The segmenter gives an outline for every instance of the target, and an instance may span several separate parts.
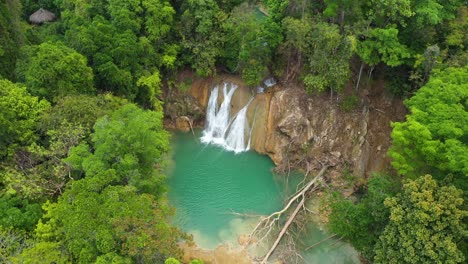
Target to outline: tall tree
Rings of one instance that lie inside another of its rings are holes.
[[[221,26],[226,17],[225,13],[221,10],[215,0],[187,0],[182,6],[183,12],[181,16],[180,34],[182,39],[182,44],[186,52],[183,56],[199,76],[208,76],[214,74],[216,61],[220,54],[224,39],[223,32]]]
[[[258,85],[261,81],[268,73],[268,68],[272,62],[272,58],[275,52],[277,47],[282,41],[282,32],[281,28],[274,20],[270,19],[263,15],[258,15],[253,7],[245,3],[233,9],[228,19],[224,24],[223,27],[226,32],[226,42],[223,51],[223,60],[231,71],[241,73],[243,78],[248,85]]]
[[[70,187],[59,199],[57,203],[46,204],[46,214],[44,218],[38,225],[36,231],[37,242],[29,251],[25,251],[22,255],[22,259],[28,259],[35,250],[43,245],[58,243],[64,245],[70,257],[74,262],[83,263],[112,263],[116,261],[120,263],[160,263],[168,256],[181,256],[181,252],[177,244],[184,236],[181,232],[167,223],[167,217],[171,214],[171,210],[163,199],[156,200],[151,194],[141,194],[132,186],[113,185],[118,177],[115,170],[108,170],[95,175],[88,175],[87,178],[72,182]],[[55,254],[58,260],[64,257],[60,254]]]
[[[350,68],[349,63],[352,53],[351,39],[340,34],[338,27],[336,25],[319,22],[313,24],[309,42],[310,52],[307,57],[308,63],[308,71],[305,76],[304,79],[308,92],[317,91],[321,92],[330,89],[333,91],[341,91],[348,80],[350,76]]]
[[[429,174],[404,184],[402,192],[395,197],[386,199],[384,205],[390,209],[390,222],[385,228],[375,249],[375,263],[463,263],[465,258],[457,244],[468,237],[468,232],[465,220],[468,215],[468,212],[461,209],[463,202],[462,191],[452,186],[440,186]]]
[[[131,0],[119,1],[91,1],[85,2],[64,0],[61,4],[66,43],[86,56],[95,73],[96,87],[101,90],[114,93],[132,100],[147,92],[144,87],[136,84],[141,77],[147,78],[160,71],[164,67],[168,69],[174,68],[177,62],[176,57],[179,51],[179,45],[170,41],[170,33],[173,28],[175,11],[168,0],[153,0],[135,1]],[[148,98],[143,100],[139,97],[138,101],[142,101],[145,106],[154,99]]]
[[[20,19],[21,17],[21,5],[19,1],[13,1],[9,0],[0,2],[0,74],[0,78],[7,78],[13,81],[14,77],[14,66],[19,55],[19,49],[22,44],[23,46],[24,38],[24,32],[22,23]]]
[[[393,158],[392,165],[397,169],[399,173],[414,178],[420,173],[429,173],[440,179],[449,174],[455,175],[455,183],[461,188],[467,191],[466,180],[468,173],[468,124],[460,121],[468,119],[467,105],[468,89],[468,67],[462,68],[447,68],[432,76],[427,84],[417,91],[413,97],[405,102],[410,111],[406,121],[392,124],[393,130],[391,135],[393,142],[388,154]]]
[[[6,156],[12,156],[17,148],[28,146],[38,139],[38,134],[36,130],[41,114],[49,108],[50,104],[45,100],[41,100],[36,97],[30,95],[22,85],[16,84],[6,80],[0,80],[0,113],[2,113],[0,119],[0,159]]]
[[[374,255],[374,248],[389,219],[390,210],[383,205],[385,199],[396,195],[399,190],[399,183],[397,180],[385,175],[373,175],[369,182],[364,195],[355,202],[340,196],[336,200],[332,200],[331,207],[332,211],[329,217],[329,221],[328,225],[331,231],[346,239],[368,260],[372,260]]]
[[[93,85],[93,73],[91,68],[87,66],[87,62],[86,58],[74,50],[61,43],[54,43],[49,42],[39,45],[37,52],[33,58],[25,74],[26,84],[32,94],[43,97],[51,101],[56,101],[58,97],[74,94],[91,94],[96,91]]]
[[[162,112],[145,111],[132,104],[127,104],[112,114],[112,115],[99,118],[94,127],[94,133],[92,137],[93,147],[93,153],[89,152],[89,146],[82,144],[72,149],[70,156],[67,160],[73,167],[84,172],[87,175],[93,175],[109,169],[115,169],[120,184],[127,184],[135,186],[139,191],[159,195],[164,192],[164,186],[162,183],[164,178],[156,168],[161,166],[169,146],[169,134],[162,128]]]

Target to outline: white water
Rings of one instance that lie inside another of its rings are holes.
[[[250,132],[247,114],[248,107],[253,98],[239,111],[233,119],[230,119],[230,103],[234,93],[238,87],[233,84],[223,83],[223,101],[218,110],[218,99],[219,87],[217,86],[212,90],[207,107],[207,122],[206,127],[201,138],[201,142],[208,144],[215,144],[220,146],[227,150],[237,153],[243,152],[249,150],[250,146]]]
[[[264,82],[264,83],[268,88],[273,86],[277,84],[276,83],[275,79],[271,77],[271,78],[266,79]]]
[[[225,142],[225,148],[230,151],[234,151],[235,153],[239,153],[248,150],[250,146],[246,141],[250,142],[250,131],[247,117],[246,115],[248,107],[253,98],[237,113],[237,114],[232,122],[228,128],[226,137]]]

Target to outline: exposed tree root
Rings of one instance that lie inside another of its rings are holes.
[[[301,209],[305,208],[304,206],[306,199],[306,194],[315,190],[318,188],[317,182],[323,175],[329,167],[328,165],[322,167],[321,171],[306,185],[301,189],[294,194],[289,200],[285,207],[281,210],[273,213],[267,217],[264,217],[256,226],[249,236],[249,243],[251,242],[253,237],[256,237],[262,234],[264,235],[255,243],[263,241],[271,232],[275,225],[280,219],[280,217],[290,209],[295,202],[299,200],[294,210],[285,223],[281,229],[275,241],[268,252],[260,263],[265,264],[273,253],[290,226]]]

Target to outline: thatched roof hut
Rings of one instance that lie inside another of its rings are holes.
[[[54,21],[56,18],[55,14],[49,11],[42,8],[39,9],[39,10],[35,12],[29,17],[29,21],[34,24],[41,24],[45,22],[47,22]]]

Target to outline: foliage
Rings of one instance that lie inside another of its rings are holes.
[[[180,264],[180,262],[176,259],[171,257],[171,258],[166,259],[164,263],[165,264]],[[204,264],[204,262],[203,261],[198,259],[193,259],[195,260],[191,260],[189,264]]]
[[[155,166],[161,166],[165,154],[168,150],[169,144],[169,135],[162,127],[162,112],[145,111],[132,104],[129,104],[116,111],[112,115],[99,118],[94,127],[94,134],[92,135],[93,149],[93,153],[89,152],[89,148],[85,142],[70,150],[70,156],[66,160],[73,168],[85,172],[86,175],[94,175],[110,169],[114,169],[118,178],[116,181],[121,184],[128,184],[136,187],[140,191],[160,195],[164,190],[162,183],[164,178],[155,170]]]
[[[47,133],[48,130],[57,130],[62,124],[67,123],[73,124],[76,126],[82,126],[86,133],[86,134],[90,134],[93,126],[98,118],[111,113],[129,102],[122,98],[114,96],[110,94],[105,94],[103,95],[94,96],[86,95],[80,95],[66,96],[59,99],[54,106],[44,113],[41,117],[41,121],[40,128],[43,133]]]
[[[388,222],[389,210],[382,205],[386,198],[394,196],[398,190],[398,181],[385,175],[373,175],[369,181],[365,194],[360,198],[358,202],[354,203],[350,200],[342,197],[336,197],[331,206],[332,211],[329,217],[329,227],[331,231],[343,237],[347,240],[368,259],[372,259],[374,246],[383,230]]]
[[[352,53],[352,38],[343,36],[340,32],[338,26],[321,22],[316,22],[306,16],[300,19],[288,18],[283,19],[283,26],[285,30],[286,38],[283,48],[288,50],[287,54],[297,57],[300,62],[305,64],[305,69],[303,75],[303,79],[307,90],[310,94],[315,91],[322,92],[328,89],[336,91],[341,91],[350,76],[350,70],[349,63]]]
[[[187,53],[184,57],[186,57],[187,61],[199,76],[207,76],[215,74],[215,66],[216,60],[220,55],[224,37],[221,26],[226,16],[224,12],[219,7],[215,0],[187,0],[183,6],[183,12],[181,16],[180,34],[182,39],[182,44]]]
[[[31,203],[27,200],[21,198],[16,195],[1,193],[0,196],[0,227],[8,229],[19,229],[28,231],[32,230],[39,219],[42,215],[41,204]]]
[[[356,53],[363,59],[361,60],[370,65],[375,65],[381,61],[392,67],[403,64],[405,59],[409,58],[411,54],[407,47],[399,42],[398,37],[398,29],[393,26],[385,28],[377,28],[370,31],[367,37],[364,41],[359,42]]]
[[[68,155],[71,148],[79,144],[84,137],[86,133],[82,126],[78,124],[72,124],[67,122],[63,122],[55,129],[47,131],[47,135],[49,138],[48,146],[46,147],[34,144],[16,153],[14,159],[14,164],[5,168],[3,173],[4,177],[3,182],[8,192],[17,193],[23,197],[33,200],[38,201],[55,197],[62,193],[64,188],[70,177],[70,167],[61,160]]]
[[[58,263],[63,263],[71,261],[81,263],[107,263],[111,262],[128,263],[160,263],[168,256],[180,257],[181,253],[177,243],[181,240],[190,238],[166,222],[172,211],[162,195],[165,187],[160,174],[163,158],[168,148],[168,133],[162,129],[162,113],[142,110],[133,104],[127,104],[109,115],[99,118],[95,124],[92,136],[93,152],[90,152],[86,143],[78,144],[74,139],[72,144],[63,147],[61,143],[57,149],[54,143],[63,141],[54,139],[55,134],[51,136],[50,150],[64,150],[59,154],[70,153],[66,161],[85,174],[84,178],[71,180],[56,202],[43,205],[46,213],[36,226],[35,243],[18,257],[18,262],[34,262],[34,259],[45,259]],[[61,137],[71,133],[57,133]]]
[[[355,95],[348,95],[350,96],[345,96],[345,97],[340,103],[340,108],[345,111],[350,111],[354,109],[358,106],[359,100],[359,98]]]
[[[284,84],[302,80],[308,92],[332,90],[340,92],[350,80],[356,81],[351,71],[361,64],[359,74],[366,70],[386,73],[385,82],[394,94],[414,97],[405,102],[410,111],[406,121],[393,124],[393,145],[389,152],[398,173],[412,179],[427,173],[467,191],[467,129],[467,62],[466,5],[464,0],[394,0],[344,1],[268,0],[256,1],[234,0],[30,0],[10,1],[0,3],[0,76],[9,80],[0,80],[0,262],[12,263],[148,263],[177,262],[181,254],[176,242],[188,238],[166,222],[173,212],[164,199],[165,185],[161,171],[168,148],[168,133],[162,128],[162,86],[177,71],[189,66],[200,76],[213,76],[218,69],[242,75],[247,85],[258,85],[272,70]],[[408,183],[402,193],[386,202],[388,208],[382,206],[384,198],[395,196],[397,184],[385,176],[373,176],[364,194],[355,201],[338,198],[334,201],[330,229],[348,240],[370,260],[377,253],[376,262],[426,261],[427,256],[446,263],[462,261],[460,250],[466,250],[465,228],[460,223],[466,212],[458,210],[460,193],[452,187],[440,186],[427,177]],[[30,26],[24,21],[41,6],[58,15],[58,21],[40,26]],[[358,98],[350,96],[341,101],[340,107],[346,110],[356,104]],[[31,231],[43,212],[38,204],[47,200],[44,206],[47,213],[36,227],[35,237]],[[145,111],[130,103],[155,111]],[[379,248],[374,250],[380,234]],[[451,226],[440,226],[452,220]],[[95,88],[103,94],[95,96]],[[433,246],[445,246],[443,251]]]
[[[13,75],[14,66],[19,55],[19,47],[24,43],[24,35],[22,22],[20,21],[21,5],[18,1],[3,1],[0,4],[0,71],[0,79],[3,78],[13,79],[14,73]]]
[[[328,88],[337,91],[341,91],[350,76],[349,61],[352,55],[351,44],[351,40],[341,35],[337,26],[320,22],[313,24],[311,34],[310,32],[309,46],[312,50],[307,56],[309,72],[304,76],[304,82],[309,93],[313,91],[317,91],[321,92]]]
[[[28,236],[25,231],[21,230],[17,230],[0,226],[0,263],[11,263],[14,257],[18,256],[22,251],[23,249],[28,247]]]
[[[124,1],[91,1],[86,9],[84,4],[69,0],[65,0],[60,4],[65,30],[65,37],[67,44],[86,56],[94,70],[96,87],[103,91],[109,91],[132,100],[140,94],[145,94],[145,91],[140,92],[137,82],[142,76],[150,76],[161,67],[173,68],[175,63],[179,45],[166,41],[173,26],[175,11],[167,0]],[[146,103],[147,98],[143,99],[137,99]]]
[[[451,66],[457,67],[461,67],[468,64],[468,52],[466,52],[468,45],[468,34],[467,30],[468,26],[468,7],[462,6],[458,9],[458,13],[456,18],[448,22],[448,33],[446,36],[445,43],[448,47],[448,60],[447,64]]]
[[[217,3],[220,8],[224,10],[222,11],[229,12],[235,7],[239,5],[244,2],[246,1],[244,0],[216,0]]]
[[[71,179],[70,167],[61,160],[67,157],[72,147],[77,146],[82,140],[90,141],[89,137],[93,125],[98,118],[112,112],[125,104],[126,100],[109,95],[94,97],[82,95],[62,97],[50,110],[44,111],[38,121],[42,141],[23,148],[15,153],[11,163],[3,167],[3,183],[7,191],[15,193],[23,197],[37,201],[54,198],[62,193],[66,183]]]
[[[404,184],[402,192],[395,197],[386,199],[384,204],[390,211],[390,221],[380,237],[375,249],[375,263],[463,263],[465,258],[457,245],[461,239],[466,238],[468,234],[464,220],[468,216],[468,212],[460,209],[463,202],[462,191],[452,186],[440,186],[429,174]]]
[[[180,264],[180,262],[176,259],[171,257],[171,258],[166,259],[164,263],[165,264]]]
[[[116,180],[117,176],[115,170],[109,170],[71,183],[71,187],[61,197],[57,203],[49,204],[45,207],[47,212],[43,221],[38,224],[36,231],[39,243],[59,241],[65,245],[72,259],[80,263],[91,263],[98,258],[103,261],[113,255],[112,259],[118,257],[127,262],[131,259],[138,262],[156,263],[168,255],[180,256],[180,251],[177,244],[182,235],[178,230],[168,225],[165,220],[171,213],[164,200],[157,200],[151,194],[139,194],[133,186],[110,185]],[[38,247],[37,243],[33,248]],[[29,255],[27,251],[24,255]]]
[[[228,67],[231,71],[240,72],[247,85],[258,85],[268,72],[268,65],[272,62],[272,58],[277,46],[282,42],[282,31],[280,26],[271,19],[259,18],[257,17],[253,8],[246,3],[235,8],[231,13],[227,21],[223,26],[226,33],[226,44],[223,50],[223,59]]]
[[[35,264],[48,263],[65,264],[71,262],[69,258],[62,246],[59,242],[39,242],[35,243],[33,247],[25,248],[19,256],[13,258],[13,263],[22,263]]]
[[[162,102],[157,98],[161,97],[162,92],[161,91],[161,78],[159,72],[155,71],[152,75],[148,76],[142,76],[137,82],[137,86],[141,88],[139,88],[139,92],[136,99],[139,104],[147,108],[151,108],[157,111],[162,111]]]
[[[93,76],[92,69],[87,66],[86,58],[72,49],[61,43],[54,43],[49,42],[39,45],[37,52],[33,58],[25,74],[26,84],[31,93],[34,95],[43,97],[50,101],[56,101],[58,97],[74,94],[92,94],[95,90],[93,86]]]
[[[466,190],[466,185],[462,186],[466,181],[468,173],[468,150],[467,143],[468,125],[460,120],[468,120],[467,103],[466,99],[468,95],[468,67],[462,68],[448,68],[432,76],[427,84],[423,87],[410,99],[406,103],[411,112],[405,122],[397,122],[392,124],[393,130],[391,135],[393,144],[388,153],[393,158],[392,165],[401,173],[412,179],[421,173],[429,173],[440,179],[449,174],[454,174],[457,185]]]
[[[22,147],[30,145],[38,139],[38,135],[36,132],[36,127],[42,113],[47,110],[50,106],[48,102],[44,100],[40,100],[36,97],[30,95],[24,87],[6,80],[0,80],[0,111],[1,115],[0,120],[0,157],[11,156],[18,147]]]
[[[384,77],[386,81],[386,90],[392,94],[398,96],[402,98],[406,98],[410,96],[412,92],[414,92],[415,88],[410,81],[410,76],[411,68],[406,65],[402,65],[397,67],[390,67],[386,68],[384,73]]]

